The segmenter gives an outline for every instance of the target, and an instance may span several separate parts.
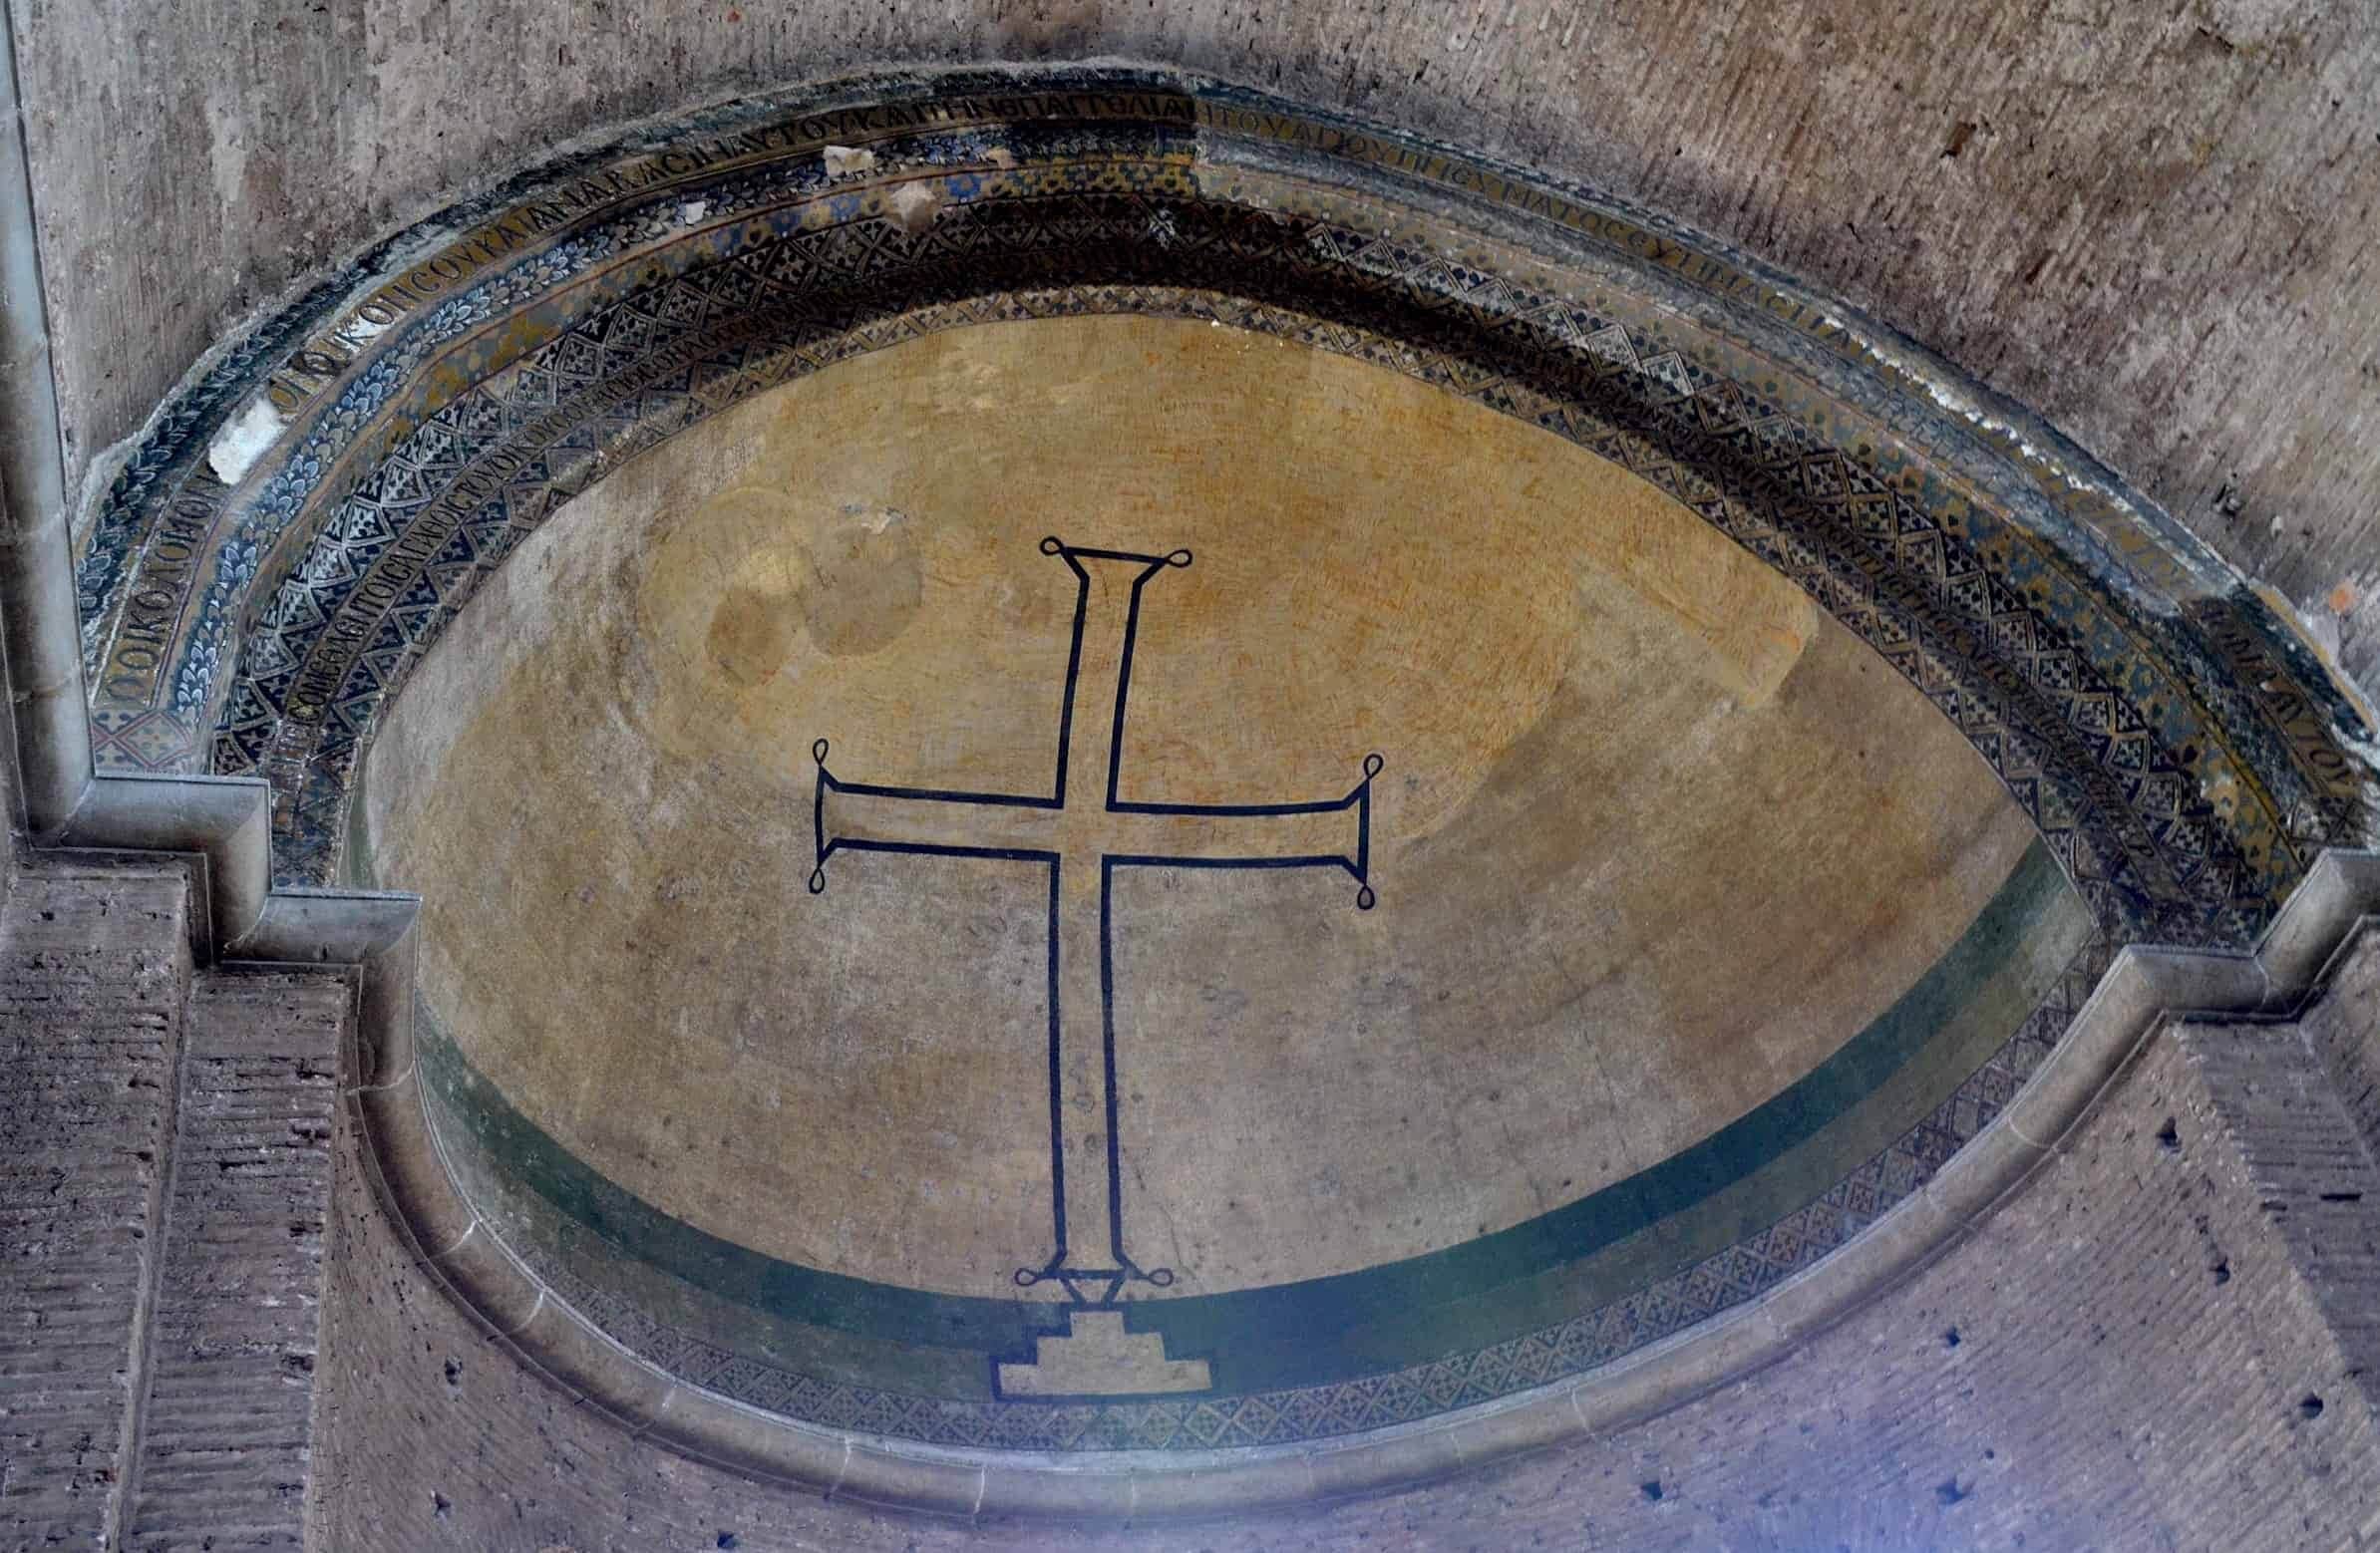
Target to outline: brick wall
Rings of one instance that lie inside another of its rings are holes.
[[[323,1257],[329,1206],[339,1039],[350,1002],[347,983],[336,975],[216,974],[201,976],[192,987],[186,1020],[183,1080],[150,1352],[149,1382],[125,1547],[157,1550],[203,1545],[214,1552],[302,1546],[302,1509],[309,1465]]]
[[[6,898],[18,870],[24,842],[19,770],[16,754],[15,716],[12,695],[0,695],[0,899]],[[0,690],[10,689],[4,661],[0,661]],[[0,511],[0,521],[5,521],[5,513]]]
[[[99,1547],[113,1525],[139,1315],[148,1300],[154,1225],[171,1131],[174,1066],[188,966],[183,875],[43,868],[23,873],[0,905],[0,1548]]]
[[[1933,1267],[1787,1361],[1645,1425],[1446,1483],[1249,1525],[1218,1524],[1112,1533],[946,1522],[872,1511],[752,1483],[640,1444],[512,1366],[419,1275],[361,1184],[352,1139],[342,1138],[333,1272],[327,1294],[322,1496],[328,1547],[653,1553],[676,1550],[1212,1549],[1846,1548],[2293,1548],[2343,1545],[2380,1509],[2380,1427],[2269,1204],[2282,1165],[2267,1140],[2243,1150],[2231,1127],[2298,1126],[2290,1116],[2227,1116],[2209,1076],[2234,1099],[2252,1075],[2215,1032],[2161,1038],[2123,1079],[2068,1151]],[[2305,1172],[2287,1191],[2338,1191]],[[2337,1156],[2320,1180],[2370,1161]]]
[[[2285,1247],[2341,1353],[2344,1370],[2369,1398],[2380,1384],[2380,1180],[2362,1135],[2303,1031],[2293,1024],[2186,1027],[2177,1036],[2207,1089],[2215,1117],[2238,1146],[2236,1163],[2227,1159],[2270,1231]]]
[[[2323,999],[2307,1011],[2299,1024],[2323,1065],[2339,1098],[2355,1122],[2368,1148],[2380,1157],[2380,950],[2361,944],[2343,959]]]
[[[187,935],[185,870],[82,868],[47,858],[30,866],[0,900],[0,1550],[208,1548],[213,1553],[303,1546],[301,1510],[309,1466],[339,1043],[351,993],[340,974],[192,974]]]

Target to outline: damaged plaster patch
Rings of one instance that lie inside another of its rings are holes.
[[[1854,322],[1828,313],[1820,318],[1821,328],[1837,330],[1856,344],[1865,355],[1893,369],[1900,376],[1921,386],[1939,408],[2014,445],[2025,459],[2051,467],[2071,488],[2083,490],[2097,487],[2036,448],[2018,429],[1991,415],[1917,362],[1862,331]]]
[[[2245,576],[2218,557],[2188,555],[2168,546],[2165,551],[2214,596],[2228,590],[2217,584],[2225,577],[2260,596],[2277,620],[2311,650],[2331,688],[2368,730],[2380,730],[2372,704],[2347,672],[2341,658],[2342,619],[2364,602],[2368,590],[2355,578],[2342,579],[2323,600],[2328,608],[2304,608],[2277,590]],[[2035,446],[2024,434],[1888,344],[1830,314],[1823,325],[1840,329],[1870,359],[1920,388],[1941,409],[2016,450],[2025,461],[2064,481],[2070,488],[2102,495],[2121,511],[2134,512],[2133,504]],[[2336,746],[2368,769],[2360,786],[2368,810],[2380,815],[2380,734],[2362,733],[2333,720],[2329,733]],[[2234,778],[2227,774],[2205,782],[2203,794],[2219,807],[2237,800]],[[2135,603],[2164,614],[2179,613],[2180,603],[2156,590],[2131,590]]]
[[[922,183],[907,183],[892,191],[886,201],[889,217],[909,235],[916,235],[931,226],[942,203],[942,197],[938,189]]]
[[[259,395],[239,416],[226,423],[209,445],[206,463],[216,478],[226,485],[235,485],[280,435],[284,422],[269,400]]]
[[[2318,650],[2324,661],[2336,662],[2342,642],[2342,633],[2337,615],[2324,612],[2300,612],[2299,619],[2304,633]]]
[[[1862,331],[1852,321],[1829,315],[1821,320],[1825,327],[1839,329],[1867,356],[1923,390],[1938,408],[1962,420],[2004,447],[2012,447],[2025,464],[2050,475],[2070,489],[2100,497],[2112,508],[2133,517],[2137,530],[2149,535],[2209,596],[2218,595],[2239,576],[2224,563],[2215,561],[2225,575],[2210,574],[2205,559],[2177,550],[2120,495],[2096,479],[2076,470],[2066,460],[2036,446],[2022,429],[1992,414],[1916,360]],[[2176,613],[2180,602],[2152,591],[2137,594],[2137,602],[2162,614]]]
[[[227,100],[210,94],[204,101],[203,108],[209,134],[209,161],[217,196],[225,210],[239,209],[247,196],[247,117],[235,95]]]
[[[890,506],[871,506],[867,503],[848,502],[841,507],[844,514],[871,534],[881,535],[894,523],[907,521],[909,515],[898,508]]]
[[[824,148],[823,155],[826,168],[831,177],[842,177],[871,171],[876,165],[876,157],[872,150],[830,145]]]

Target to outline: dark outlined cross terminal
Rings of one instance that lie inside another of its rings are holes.
[[[825,738],[814,743],[817,864],[809,882],[813,894],[825,890],[827,862],[840,851],[1002,859],[1048,869],[1048,1068],[1053,1251],[1045,1261],[1015,1270],[1019,1288],[1056,1280],[1075,1307],[1116,1305],[1128,1283],[1170,1286],[1173,1270],[1141,1267],[1126,1250],[1116,1040],[1113,901],[1116,873],[1124,868],[1338,868],[1353,876],[1360,909],[1376,902],[1368,877],[1372,780],[1384,766],[1378,753],[1363,757],[1360,780],[1343,796],[1313,801],[1231,804],[1176,804],[1125,800],[1119,780],[1133,658],[1145,588],[1163,572],[1192,563],[1188,549],[1159,555],[1070,546],[1053,536],[1040,541],[1042,553],[1064,560],[1078,582],[1053,780],[1047,795],[936,789],[849,781],[832,774]],[[1079,753],[1073,737],[1077,708],[1104,686],[1110,689],[1110,738]],[[1127,607],[1118,619],[1109,587],[1095,612],[1091,565],[1131,569]],[[1069,1115],[1100,1117],[1099,1130],[1069,1147]],[[1104,1263],[1082,1246],[1104,1220],[1107,1243]]]

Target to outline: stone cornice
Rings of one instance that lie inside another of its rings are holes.
[[[400,1014],[396,993],[419,898],[401,893],[273,892],[270,887],[271,789],[261,779],[199,776],[98,775],[93,765],[69,541],[69,516],[48,344],[46,303],[36,242],[8,18],[0,11],[0,634],[15,738],[0,758],[13,759],[26,841],[35,849],[191,853],[203,860],[201,961],[272,961],[361,968],[384,1021]]]

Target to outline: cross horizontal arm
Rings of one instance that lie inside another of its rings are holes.
[[[1142,802],[1065,807],[1043,797],[845,781],[818,765],[815,819],[818,853],[812,888],[823,888],[825,864],[839,850],[1047,861],[1103,857],[1120,866],[1178,866],[1207,868],[1339,868],[1363,886],[1358,904],[1369,905],[1371,779],[1379,768],[1372,758],[1358,786],[1338,799],[1267,804],[1178,804]]]
[[[1143,806],[1103,814],[1101,854],[1120,862],[1147,863],[1176,862],[1186,866],[1340,866],[1362,879],[1366,806],[1360,791],[1353,801],[1313,806]]]
[[[1343,796],[1333,799],[1270,803],[1164,803],[1115,799],[1106,808],[1113,831],[1104,851],[1110,862],[1119,865],[1174,865],[1205,867],[1342,867],[1363,886],[1362,904],[1370,905],[1369,874],[1372,782],[1384,767],[1381,756],[1372,753],[1363,759],[1361,780]]]
[[[1054,857],[1059,810],[1052,801],[995,794],[896,787],[841,781],[821,768],[817,793],[817,832],[820,863],[839,850],[868,850],[951,855]]]

